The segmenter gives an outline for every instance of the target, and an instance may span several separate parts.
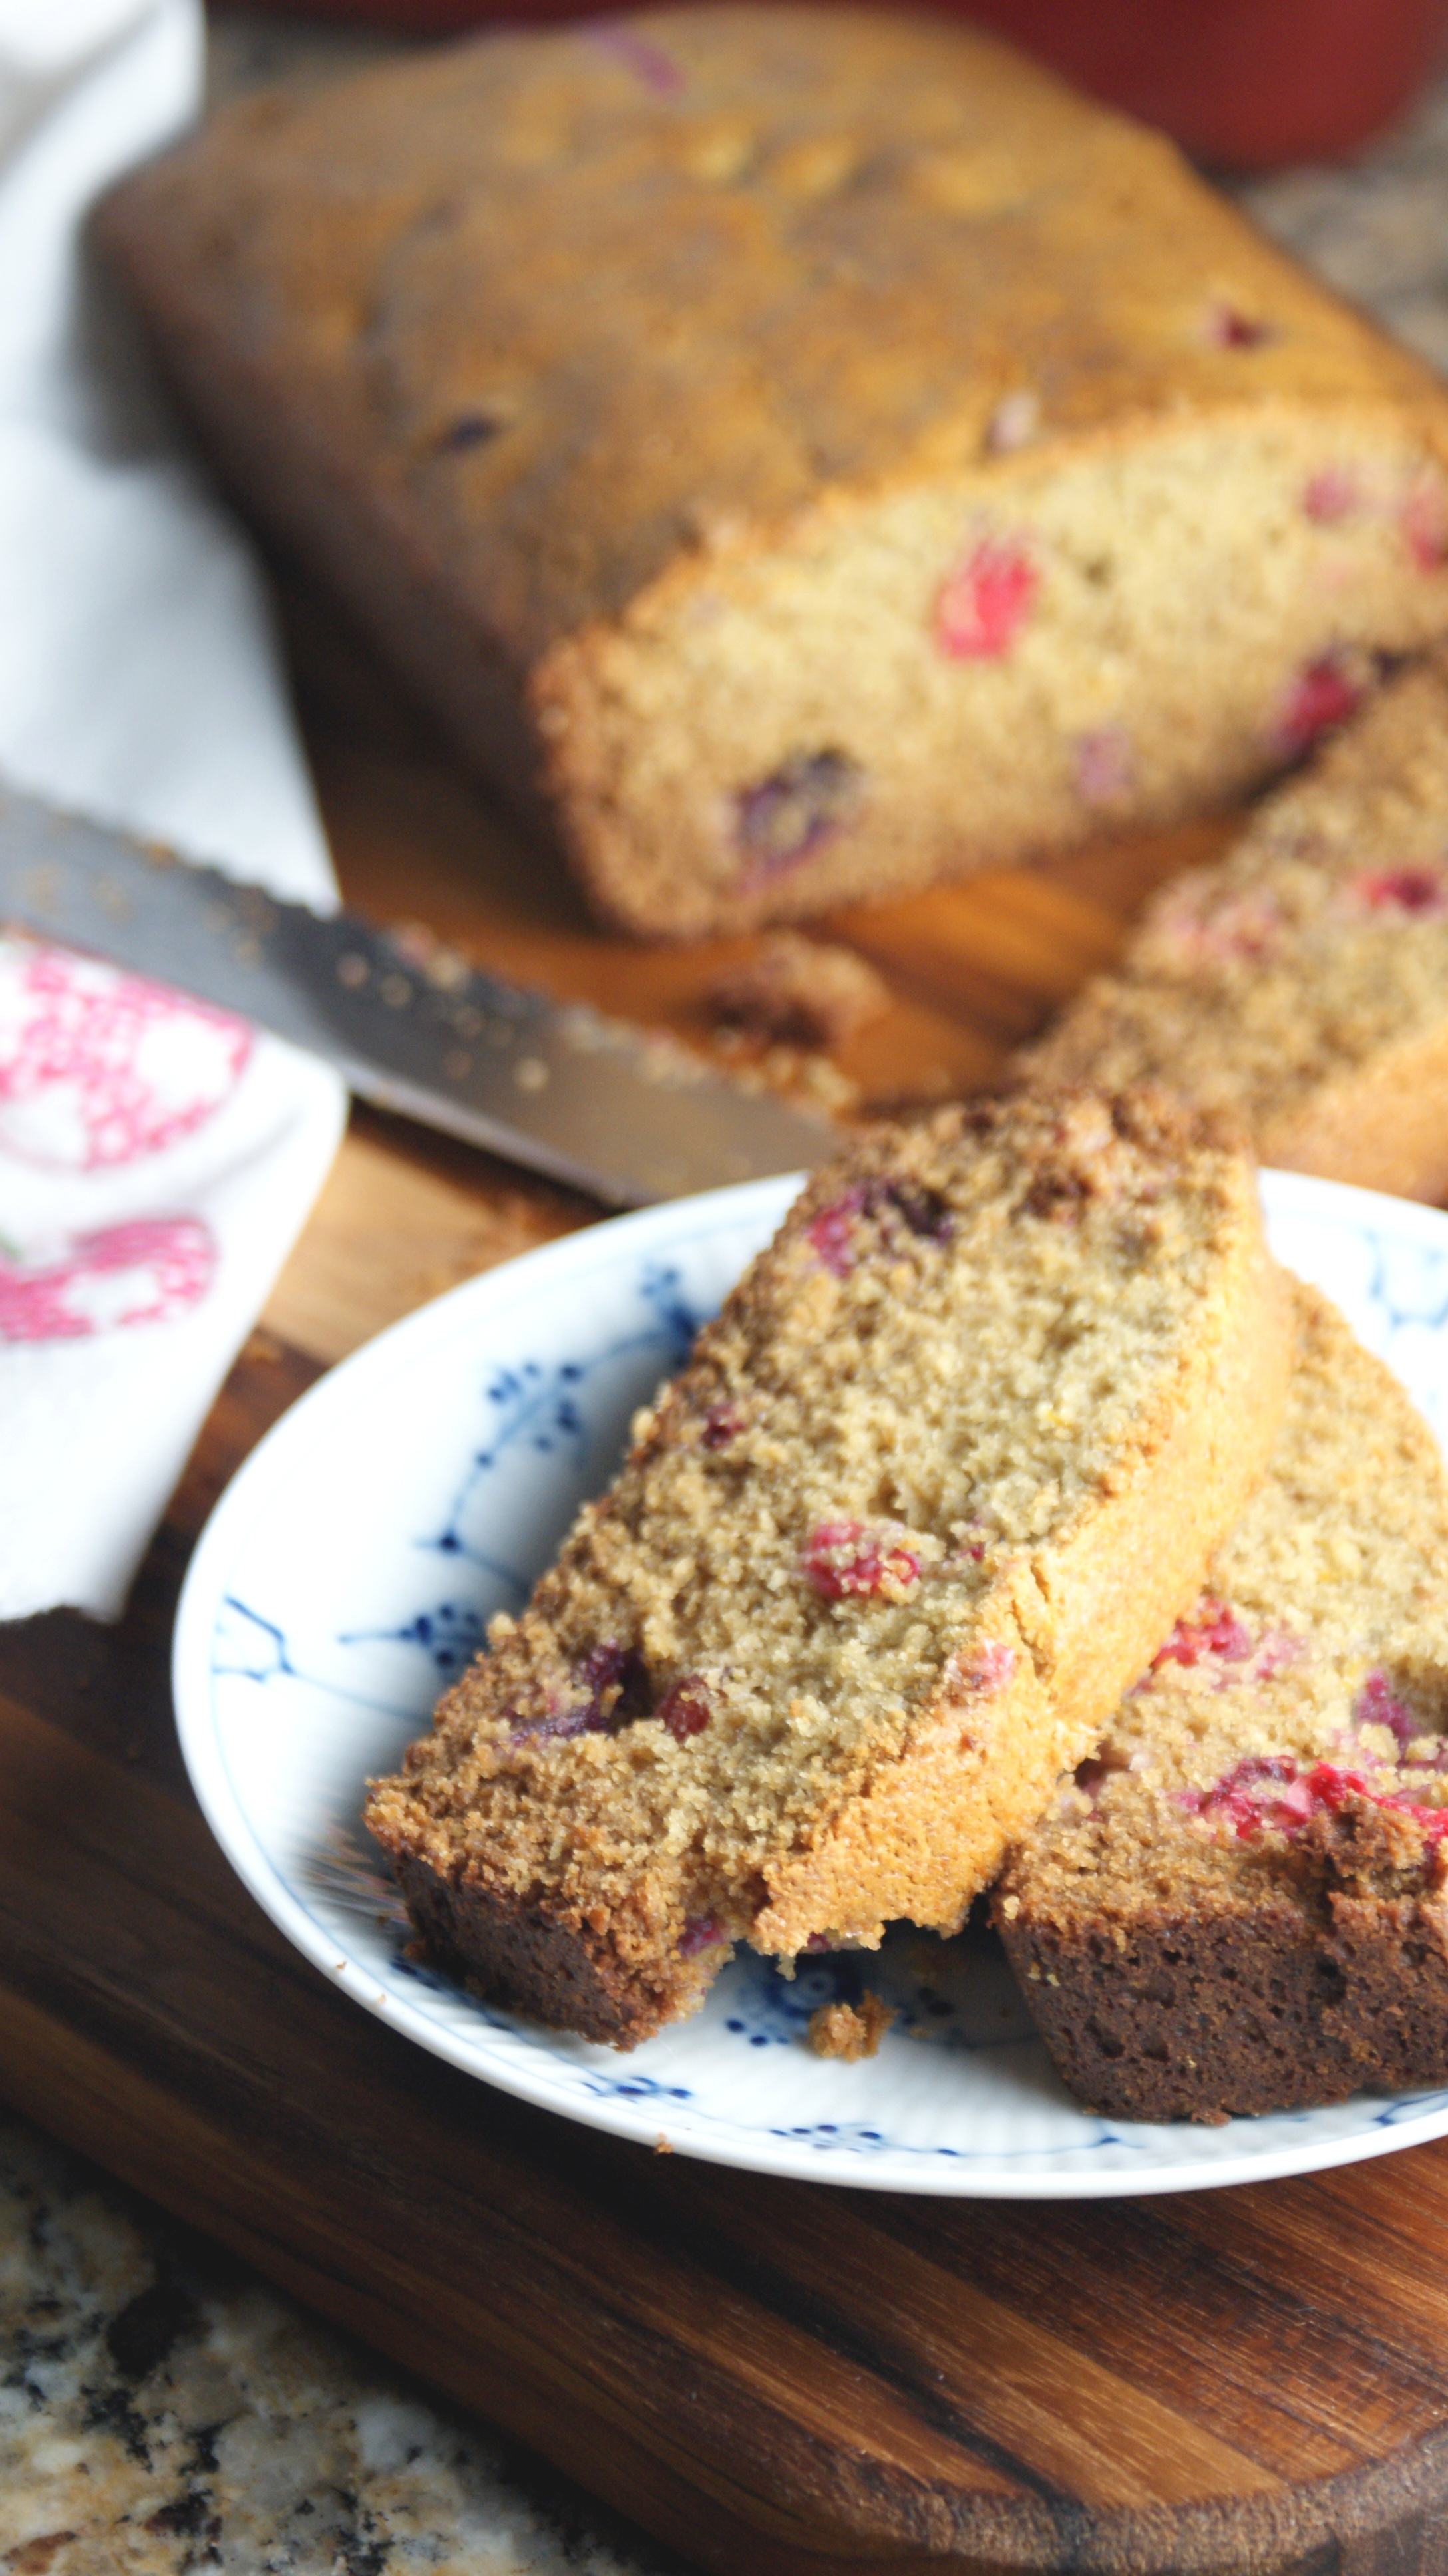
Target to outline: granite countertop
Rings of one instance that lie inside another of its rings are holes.
[[[190,2237],[16,2119],[1,2119],[0,2136],[0,2568],[12,2576],[174,2576],[206,2566],[260,2576],[400,2576],[413,2569],[451,2576],[669,2576],[675,2565],[636,2538],[598,2536],[598,2516],[549,2473],[433,2403],[398,2372],[331,2332],[238,2265]],[[1289,170],[1235,189],[1246,210],[1339,290],[1366,304],[1430,360],[1448,370],[1448,79],[1399,128],[1350,168]],[[221,95],[278,74],[307,80],[380,47],[380,40],[239,17],[220,20],[213,39],[213,89]]]
[[[175,2576],[209,2567],[254,2576],[674,2576],[677,2565],[639,2542],[620,2551],[598,2538],[565,2483],[434,2403],[400,2373],[315,2320],[232,2259],[195,2239],[21,2121],[0,2116],[0,2567],[10,2576]]]

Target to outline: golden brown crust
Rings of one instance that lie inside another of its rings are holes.
[[[1308,1098],[1262,1120],[1257,1151],[1268,1164],[1435,1205],[1448,1201],[1448,981],[1445,977],[1442,1021],[1385,1046],[1368,1061],[1346,1065]]]
[[[875,1943],[892,1915],[952,1929],[1181,1602],[1262,1463],[1285,1383],[1289,1339],[1280,1276],[1265,1259],[1250,1167],[1202,1142],[1165,1103],[975,1102],[917,1129],[877,1131],[812,1183],[651,1415],[611,1492],[586,1509],[521,1620],[495,1623],[492,1651],[448,1695],[399,1776],[374,1784],[367,1821],[428,1901],[452,1951],[540,2017],[565,2019],[586,1987],[589,2032],[630,2042],[696,2002],[737,1937],[788,1957],[820,1938]]]
[[[1252,404],[1413,407],[1440,440],[1446,414],[1433,371],[1324,292],[1198,179],[1166,140],[1085,101],[991,36],[890,12],[740,7],[660,9],[605,30],[504,34],[367,71],[320,93],[248,97],[112,195],[100,224],[101,243],[161,311],[288,370],[290,398],[305,394],[340,461],[367,459],[437,555],[461,547],[489,626],[527,666],[596,617],[613,618],[679,564],[681,540],[727,549],[742,526],[778,528],[829,498],[991,458],[1004,476],[1024,469],[1035,442],[992,443],[1001,399],[1045,376],[1051,441],[1139,438],[1147,422],[1238,413],[1248,367]],[[1262,334],[1228,364],[1205,322],[1215,300]],[[707,293],[708,333],[677,346],[684,280]],[[450,452],[438,443],[475,413],[491,430]],[[540,410],[536,389],[567,378],[568,413]],[[615,287],[604,328],[588,328],[599,275]],[[629,58],[634,45],[666,65],[662,87]],[[647,442],[646,388],[671,434]]]
[[[1166,815],[1253,781],[1285,755],[1279,722],[1300,669],[1346,647],[1403,649],[1448,624],[1439,542],[1448,406],[1433,374],[1307,281],[1151,135],[1080,100],[985,36],[900,14],[725,4],[586,28],[503,36],[372,72],[317,96],[247,100],[111,197],[99,236],[147,314],[176,387],[238,490],[336,586],[443,721],[535,821],[554,813],[594,903],[613,920],[658,935],[743,926],[1062,842],[1127,815]],[[952,625],[955,585],[980,546],[1040,607],[1024,643]],[[1322,517],[1309,495],[1350,468],[1373,486],[1372,508]]]
[[[1020,1662],[995,1716],[996,1731],[1022,1749],[1011,1771],[995,1779],[976,1775],[960,1758],[975,1717],[971,1705],[946,1702],[921,1732],[908,1773],[897,1765],[844,1810],[831,1831],[771,1883],[769,1909],[755,1925],[759,1946],[793,1949],[822,1921],[851,1930],[850,1897],[863,1885],[871,1890],[872,1917],[904,1917],[949,1931],[958,1929],[970,1895],[990,1882],[1010,1841],[1045,1807],[1063,1770],[1089,1752],[1103,1715],[1142,1669],[1141,1637],[1163,1634],[1197,1580],[1203,1528],[1226,1529],[1260,1473],[1282,1405],[1290,1340],[1286,1281],[1264,1252],[1224,1291],[1237,1323],[1204,1359],[1198,1384],[1055,1558],[1048,1604],[1030,1596],[1013,1604]],[[1051,1638],[1049,1655],[1039,1649],[1043,1626]]]

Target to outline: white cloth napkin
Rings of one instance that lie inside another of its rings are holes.
[[[336,900],[325,840],[287,704],[264,597],[244,547],[178,447],[121,309],[81,261],[78,228],[97,193],[192,119],[201,93],[200,0],[0,0],[0,778],[155,837],[323,909]],[[27,942],[0,938],[0,1620],[64,1603],[113,1617],[225,1372],[295,1237],[336,1149],[346,1102],[337,1078],[310,1058],[144,982]]]

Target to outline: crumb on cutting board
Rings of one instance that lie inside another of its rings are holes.
[[[895,2010],[873,1991],[867,1989],[856,2006],[840,2000],[822,2005],[809,2017],[808,2042],[815,2054],[853,2062],[876,2054],[883,2036],[895,2019]]]
[[[719,973],[705,990],[705,1007],[717,1022],[762,1037],[816,1048],[840,1043],[890,1007],[889,987],[868,961],[851,950],[785,931],[764,937],[751,955]]]

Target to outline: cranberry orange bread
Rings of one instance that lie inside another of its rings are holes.
[[[1268,1476],[1213,1563],[1207,1593],[1176,1627],[1112,1719],[1102,1748],[1008,1865],[993,1900],[996,1919],[1034,2015],[1064,2080],[1100,2111],[1135,2119],[1207,2118],[1320,2104],[1371,2088],[1448,2083],[1448,1612],[1448,1491],[1435,1442],[1391,1376],[1315,1293],[1299,1290],[1300,1344],[1285,1416]]]
[[[1015,1066],[1027,1082],[1162,1083],[1247,1130],[1262,1161],[1434,1202],[1448,1193],[1448,657],[1438,654],[1392,681],[1294,781],[1270,795],[1223,861],[1182,874],[1157,894],[1116,972],[1096,978]]]
[[[485,40],[392,63],[316,93],[253,96],[117,191],[101,215],[101,242],[147,316],[165,365],[225,477],[344,596],[465,750],[532,812],[551,814],[597,907],[635,932],[691,936],[877,895],[1088,836],[1106,818],[1166,818],[1254,783],[1348,706],[1374,660],[1448,630],[1448,396],[1432,372],[1312,284],[1150,133],[1077,97],[988,37],[901,12],[715,5]]]
[[[696,2005],[736,1939],[787,1959],[814,1943],[874,1945],[893,1916],[953,1929],[1199,1582],[1209,1554],[1263,1467],[1285,1391],[1290,1338],[1286,1285],[1264,1253],[1252,1169],[1159,1103],[981,1102],[910,1130],[879,1129],[814,1180],[650,1414],[611,1491],[584,1511],[522,1618],[495,1621],[489,1651],[448,1694],[399,1775],[374,1783],[367,1813],[427,1942],[502,2000],[591,2037],[629,2045]]]

